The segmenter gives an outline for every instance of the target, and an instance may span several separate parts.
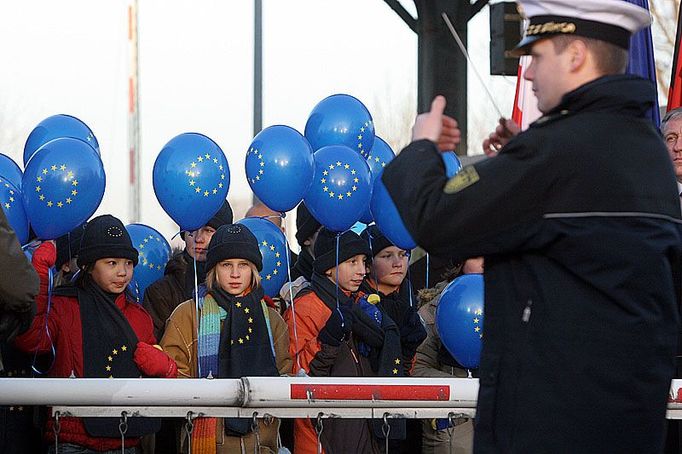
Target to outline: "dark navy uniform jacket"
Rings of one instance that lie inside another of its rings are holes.
[[[678,338],[678,313],[682,243],[679,199],[672,167],[662,138],[645,115],[655,95],[652,84],[632,76],[605,76],[566,94],[558,106],[508,143],[497,157],[468,166],[449,181],[434,143],[424,140],[412,143],[386,168],[382,178],[412,236],[425,250],[461,259],[485,255],[485,321],[475,439],[475,452],[561,453],[658,452],[662,449],[665,410]]]

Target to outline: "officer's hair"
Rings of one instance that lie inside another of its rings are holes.
[[[682,118],[682,106],[677,108],[673,109],[666,113],[666,114],[661,121],[660,129],[663,134],[665,134],[666,128],[668,123],[673,120],[680,118]]]
[[[552,38],[555,50],[557,54],[562,53],[568,46],[572,42],[576,40],[583,41],[588,49],[593,54],[598,70],[604,75],[624,74],[626,70],[628,62],[628,52],[627,50],[607,42],[586,37],[570,35],[559,35]]]

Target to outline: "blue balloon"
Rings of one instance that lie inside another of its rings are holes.
[[[462,165],[460,161],[455,153],[451,151],[441,153],[442,157],[445,167],[447,177],[450,178],[460,171],[462,167]]]
[[[390,196],[381,179],[382,169],[375,180],[370,205],[371,213],[375,223],[383,234],[394,244],[402,249],[408,250],[416,247],[416,243],[409,233],[402,220],[395,205]]]
[[[55,239],[71,231],[89,218],[100,205],[105,190],[106,178],[100,157],[94,149],[82,140],[71,138],[58,138],[47,143],[38,149],[27,165],[22,180],[24,206],[30,223],[38,238],[43,239]]]
[[[483,332],[484,282],[483,274],[465,274],[452,281],[442,292],[436,312],[436,328],[443,344],[453,357],[465,368],[472,369],[479,367]]]
[[[367,158],[368,163],[372,177],[372,184],[373,186],[377,176],[390,161],[395,158],[395,154],[389,145],[384,140],[377,136],[376,135],[374,145]],[[360,219],[363,223],[368,224],[373,221],[369,205]]]
[[[5,155],[0,153],[0,176],[11,183],[16,188],[21,190],[22,181],[23,173],[20,168],[13,159]]]
[[[236,222],[245,226],[254,234],[258,241],[263,260],[263,270],[260,272],[262,285],[266,295],[273,297],[277,296],[281,288],[288,279],[287,261],[287,257],[288,250],[285,237],[282,231],[271,222],[263,218],[257,217],[248,217]]]
[[[50,141],[57,138],[67,137],[79,139],[85,142],[93,148],[99,156],[100,152],[98,142],[91,129],[83,122],[79,119],[70,115],[58,114],[49,117],[40,122],[32,131],[28,137],[24,147],[23,161],[25,167],[33,155],[41,146]]]
[[[314,153],[315,168],[313,181],[304,199],[305,204],[315,219],[330,230],[336,232],[342,232],[348,229],[357,222],[371,198],[372,189],[370,172],[366,160],[350,148],[340,145],[332,145],[321,148]]]
[[[327,145],[344,145],[366,157],[373,146],[375,138],[373,121],[370,112],[358,99],[346,94],[335,94],[324,99],[315,106],[308,119],[305,128],[305,136],[315,151]]]
[[[143,297],[145,289],[151,284],[157,280],[163,277],[166,264],[170,258],[171,254],[171,247],[162,234],[153,228],[144,224],[135,223],[125,226],[130,236],[133,246],[138,252],[139,256],[139,260],[134,269],[133,280],[129,286],[140,301]]]
[[[307,140],[296,130],[288,126],[277,125],[268,127],[256,135],[248,150],[245,163],[247,180],[252,190],[261,201],[272,210],[280,212],[286,212],[297,206],[303,198],[312,181],[314,167],[313,160],[313,151]]]
[[[161,206],[183,231],[194,231],[205,225],[218,211],[226,199],[230,181],[230,175],[227,160],[223,152],[215,142],[206,136],[198,133],[183,133],[170,140],[163,148],[157,157],[153,169],[153,185],[156,196]]]
[[[29,239],[29,223],[22,201],[21,191],[7,179],[0,177],[0,203],[10,225],[14,231],[21,245],[26,244]]]

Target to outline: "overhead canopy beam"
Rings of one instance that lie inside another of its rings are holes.
[[[477,0],[473,4],[468,0],[413,0],[417,10],[417,18],[412,17],[405,9],[398,0],[384,0],[398,15],[418,36],[418,111],[423,112],[429,110],[432,99],[439,94],[445,96],[448,102],[445,113],[458,121],[462,136],[461,144],[456,152],[461,155],[467,155],[467,132],[468,128],[467,107],[467,60],[457,46],[444,23],[440,13],[446,12],[465,45],[467,44],[468,21],[478,13],[487,4],[489,0]]]
[[[417,21],[402,5],[398,0],[384,0],[387,5],[392,8],[413,32],[417,33]]]

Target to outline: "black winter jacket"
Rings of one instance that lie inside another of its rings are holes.
[[[385,170],[382,178],[413,238],[428,251],[459,259],[485,255],[485,318],[475,441],[475,452],[546,453],[660,452],[663,442],[665,409],[677,346],[682,238],[680,231],[680,204],[673,171],[663,140],[645,115],[656,95],[650,82],[632,76],[609,76],[592,81],[565,95],[558,106],[508,143],[497,157],[468,166],[448,182],[435,144],[421,140],[408,146]]]

